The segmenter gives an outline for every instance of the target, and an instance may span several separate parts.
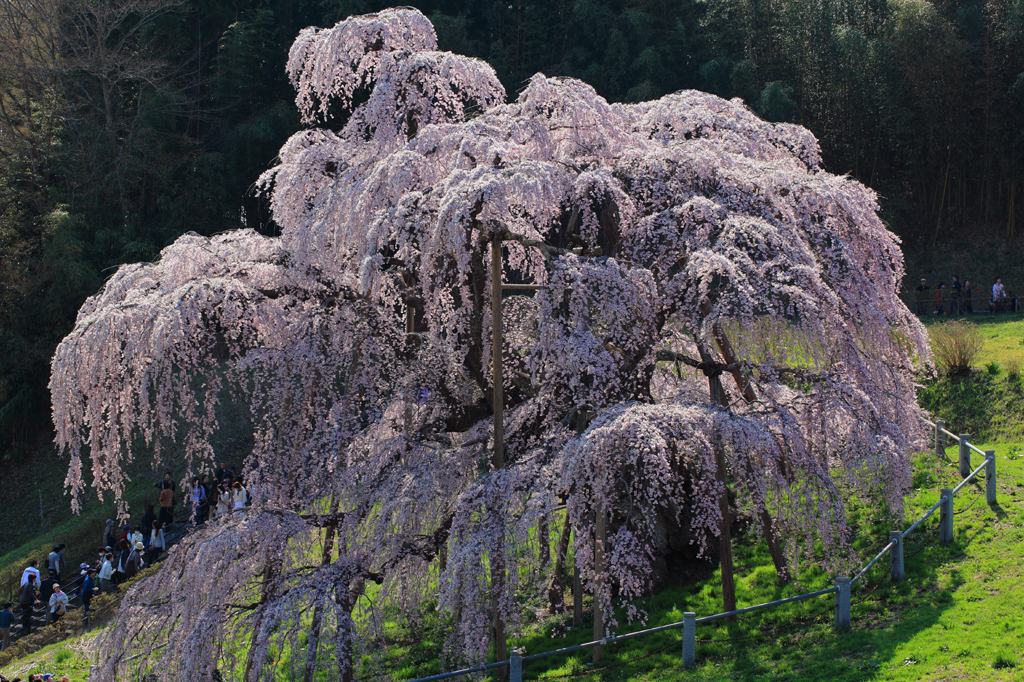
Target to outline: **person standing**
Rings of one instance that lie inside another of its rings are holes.
[[[60,574],[60,557],[59,553],[60,549],[59,546],[54,546],[53,549],[47,558],[47,569],[54,577]]]
[[[145,513],[140,523],[140,529],[144,536],[143,541],[148,543],[148,535],[153,523],[157,518],[153,504],[147,504]]]
[[[928,287],[926,279],[922,278],[916,290],[916,315],[921,316],[927,314],[928,310],[930,286]]]
[[[11,645],[10,631],[15,619],[11,607],[11,602],[5,602],[2,606],[2,610],[0,610],[0,653]]]
[[[37,596],[42,603],[47,604],[54,591],[54,586],[59,584],[55,576],[51,571],[47,577],[40,583]],[[50,615],[48,611],[47,611],[44,618],[48,624]]]
[[[135,526],[132,531],[128,539],[129,540],[129,544],[133,546],[139,543],[145,544],[145,539],[142,531],[139,526]]]
[[[83,623],[88,624],[91,599],[100,591],[96,584],[96,570],[91,567],[86,570],[88,571],[82,585],[81,598],[83,606]]]
[[[233,486],[232,505],[234,510],[244,509],[248,501],[248,495],[246,490],[242,485],[240,481],[234,481]]]
[[[115,523],[113,519],[108,519],[106,522],[106,527],[104,535],[104,546],[111,547],[116,546],[117,536],[115,527]]]
[[[218,488],[217,516],[226,516],[230,514],[232,503],[232,495],[231,490],[226,484],[221,484]]]
[[[55,584],[53,593],[49,599],[49,623],[57,623],[66,613],[69,602],[68,595],[62,591],[59,584]]]
[[[193,524],[201,521],[202,508],[206,501],[205,491],[200,482],[199,477],[195,477],[189,494],[191,505],[191,515]]]
[[[39,570],[38,569],[38,560],[32,559],[29,566],[23,572],[20,583],[20,587],[23,587],[29,580],[29,575],[34,575],[37,586],[41,579]]]
[[[116,592],[116,588],[113,582],[113,553],[106,553],[99,573],[100,587],[102,593],[107,594],[112,594]]]
[[[63,571],[67,570],[66,553],[66,543],[59,543],[58,548],[58,553],[59,567],[57,573],[58,580],[62,580],[64,578]],[[71,578],[70,571],[67,577]]]
[[[166,548],[166,543],[163,530],[162,525],[159,521],[154,521],[151,528],[147,557],[147,561],[151,566],[158,559],[160,555]]]
[[[169,488],[161,488],[159,498],[160,516],[159,520],[164,524],[171,523],[173,520],[174,494],[173,489]]]
[[[19,596],[19,603],[22,609],[22,623],[23,623],[22,636],[27,635],[31,633],[31,623],[34,605],[40,603],[37,594],[36,576],[32,573],[26,583],[21,589]]]
[[[969,280],[965,280],[961,294],[961,309],[963,313],[973,313],[973,304],[971,284]]]
[[[124,563],[125,580],[129,580],[137,575],[141,569],[143,564],[142,557],[142,553],[144,550],[144,545],[141,541],[132,547]]]

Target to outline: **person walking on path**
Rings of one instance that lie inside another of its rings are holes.
[[[113,594],[117,591],[113,581],[113,554],[109,552],[105,555],[99,574],[101,593],[108,594]]]
[[[124,568],[125,580],[129,580],[137,575],[143,566],[142,553],[145,549],[143,543],[139,540],[131,549],[125,562]]]
[[[47,577],[39,584],[37,597],[42,602],[47,604],[54,591],[54,586],[59,584],[52,570]],[[47,611],[44,618],[48,624],[49,621],[49,612]]]
[[[216,512],[218,517],[226,516],[230,514],[232,501],[232,497],[228,487],[224,484],[220,484],[218,487],[218,498]]]
[[[55,577],[59,575],[61,566],[59,552],[61,547],[55,546],[47,558],[47,570]]]
[[[116,527],[113,519],[108,519],[106,522],[106,527],[103,542],[104,546],[112,547],[116,545],[117,539]]]
[[[233,496],[232,494],[233,509],[236,510],[244,509],[248,500],[248,494],[246,490],[238,480],[233,483]]]
[[[22,609],[22,621],[23,625],[22,634],[27,636],[31,632],[33,609],[34,605],[40,603],[37,594],[36,577],[33,573],[29,578],[28,582],[22,587],[19,596],[19,603]]]
[[[163,529],[160,521],[156,520],[152,523],[149,541],[148,552],[146,559],[151,566],[158,559],[160,554],[166,549],[166,543]]]
[[[20,587],[23,587],[29,580],[29,575],[34,575],[37,586],[40,583],[41,579],[40,573],[38,569],[38,560],[32,559],[29,566],[23,572],[20,583]]]
[[[66,570],[68,565],[66,559],[66,543],[59,543],[58,548],[58,553],[59,567],[57,573],[58,580],[64,580],[63,571]],[[72,578],[69,572],[68,579]]]
[[[11,645],[11,639],[10,632],[15,620],[13,612],[11,610],[12,605],[10,601],[2,604],[2,610],[0,610],[0,653]]]
[[[54,591],[49,600],[49,623],[57,623],[66,613],[69,602],[69,598],[67,594],[62,591],[59,584],[54,584]]]
[[[83,583],[81,594],[81,598],[83,605],[83,623],[87,625],[89,620],[90,603],[94,595],[99,593],[100,589],[96,584],[96,569],[89,567]]]
[[[172,488],[165,487],[160,490],[159,499],[160,515],[159,520],[164,524],[171,523],[173,520],[174,492]]]

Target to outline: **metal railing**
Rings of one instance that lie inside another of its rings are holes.
[[[526,656],[514,650],[507,660],[419,678],[409,682],[432,682],[500,668],[509,668],[509,682],[523,682],[522,663],[597,647],[673,629],[682,629],[681,656],[683,666],[690,669],[696,666],[696,625],[835,593],[835,609],[834,628],[838,631],[850,630],[851,623],[851,588],[859,581],[886,555],[890,555],[890,576],[894,582],[902,582],[905,578],[903,540],[936,511],[940,510],[939,541],[945,544],[953,540],[954,497],[984,469],[986,473],[986,497],[988,504],[996,504],[995,450],[983,451],[971,444],[967,434],[956,435],[946,429],[943,420],[921,420],[935,429],[935,452],[944,457],[945,437],[948,436],[958,442],[960,447],[960,471],[962,479],[955,488],[941,488],[939,501],[904,530],[890,530],[888,544],[852,578],[843,576],[837,577],[833,587],[780,599],[735,610],[697,618],[695,612],[684,612],[684,620],[665,625]],[[974,469],[970,467],[970,451],[984,456],[985,461]]]
[[[930,289],[926,298],[918,298],[915,291],[900,294],[900,298],[909,309],[918,316],[933,315],[950,315],[959,316],[973,314],[1006,313],[1016,313],[1021,311],[1018,297],[1011,294],[997,301],[987,296],[979,296],[963,297],[946,294],[938,300],[934,299],[935,289]]]

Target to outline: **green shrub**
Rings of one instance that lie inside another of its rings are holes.
[[[972,365],[978,357],[983,347],[983,340],[981,334],[976,325],[960,321],[954,321],[936,325],[930,329],[929,334],[932,348],[938,368],[946,375],[961,375],[969,373]]]
[[[991,361],[986,364],[986,370],[990,375],[995,376],[999,374],[1001,368],[998,362]]]

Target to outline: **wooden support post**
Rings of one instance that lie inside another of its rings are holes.
[[[891,577],[894,582],[902,582],[905,576],[904,563],[903,538],[902,532],[897,530],[889,533],[890,542],[895,542],[890,551]]]
[[[502,253],[501,240],[495,236],[491,243],[492,342],[492,399],[494,415],[494,449],[491,463],[495,471],[504,468],[503,415],[503,382],[502,349],[503,344],[501,288],[502,276]],[[504,623],[500,615],[499,606],[504,580],[504,567],[500,556],[494,556],[491,561],[492,581],[492,605],[494,624],[495,648],[495,661],[507,660],[507,646]],[[507,678],[508,670],[500,667],[496,672],[499,679]]]
[[[971,462],[971,450],[969,446],[970,434],[960,434],[959,439],[959,468],[961,479],[965,478],[971,473],[972,469]]]
[[[596,505],[595,520],[594,572],[593,617],[593,642],[604,638],[603,611],[600,597],[603,590],[606,531],[606,514],[602,504],[599,501]],[[593,647],[593,661],[596,665],[603,660],[603,646],[599,644]]]
[[[523,682],[522,667],[522,655],[517,651],[512,651],[509,661],[509,672],[510,682]]]
[[[954,499],[953,490],[950,488],[941,488],[940,495],[942,502],[939,509],[940,513],[940,542],[945,543],[952,541],[953,537],[953,511]]]
[[[837,577],[835,583],[838,590],[836,594],[835,611],[835,629],[841,632],[849,630],[851,625],[851,579],[848,577]]]
[[[945,457],[945,440],[943,430],[945,427],[945,420],[937,419],[935,423],[934,434],[934,449],[936,456]]]
[[[684,612],[684,617],[682,649],[682,660],[684,668],[694,668],[695,664],[696,616],[695,612]]]
[[[996,504],[997,500],[996,475],[995,454],[995,450],[986,450],[986,497],[988,505]]]
[[[716,479],[723,487],[719,499],[720,519],[719,532],[720,556],[720,565],[724,611],[732,611],[736,609],[734,571],[731,548],[731,514],[729,500],[728,480],[724,452],[721,447],[715,445]],[[708,375],[709,391],[712,402],[724,408],[728,408],[728,400],[718,374]],[[696,339],[702,362],[715,362],[713,358],[700,340]],[[727,617],[725,622],[733,622],[735,617]]]

